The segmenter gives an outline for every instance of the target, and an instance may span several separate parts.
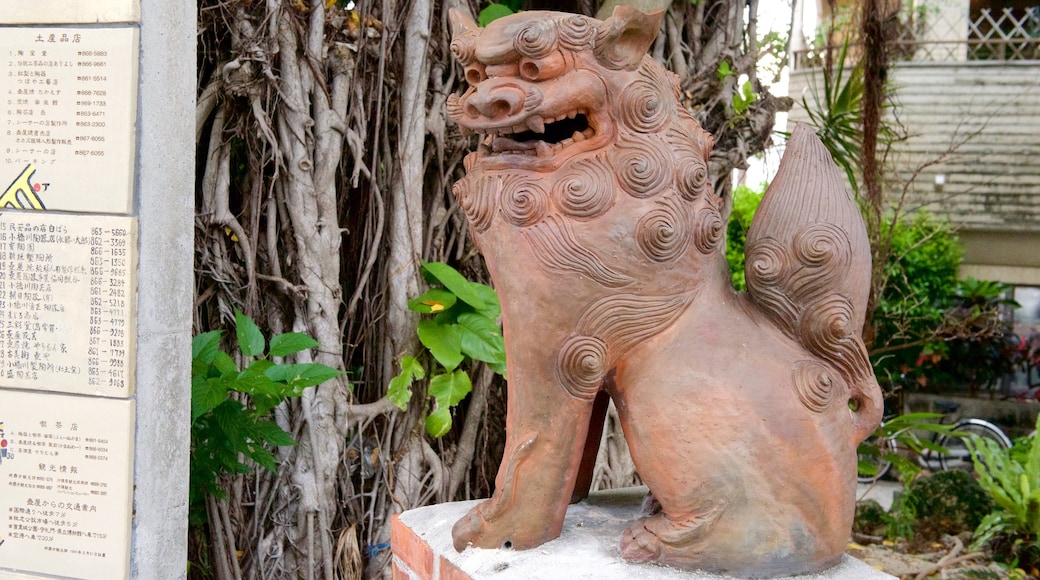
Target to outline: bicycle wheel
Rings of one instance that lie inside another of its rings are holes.
[[[964,434],[960,436],[944,435],[938,440],[938,444],[946,449],[948,453],[940,454],[940,465],[943,470],[960,470],[970,472],[974,471],[974,464],[970,453],[964,441],[964,437],[975,435],[981,438],[992,440],[1003,448],[1010,448],[1012,443],[1005,433],[997,426],[989,422],[978,419],[965,419],[956,424],[953,431]]]
[[[857,472],[857,482],[863,484],[871,484],[882,478],[890,469],[892,465],[891,461],[885,459],[885,455],[896,452],[896,444],[893,439],[871,436],[860,445],[858,456],[859,468]]]

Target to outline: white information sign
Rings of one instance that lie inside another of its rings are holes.
[[[90,580],[110,580],[128,578],[129,570],[133,442],[134,430],[134,401],[38,393],[26,393],[0,388],[0,577],[9,577],[2,570],[11,570]]]
[[[44,212],[0,211],[0,386],[127,398],[133,393],[133,367],[136,330],[136,219],[122,216],[80,216]]]
[[[0,0],[0,23],[9,24],[27,24],[31,23],[48,24],[80,24],[95,23],[140,22],[140,4],[138,0]]]
[[[131,207],[135,160],[136,85],[138,54],[138,31],[136,27],[108,28],[22,27],[0,29],[0,97],[4,114],[0,118],[0,196],[0,209],[7,208],[129,214]]]

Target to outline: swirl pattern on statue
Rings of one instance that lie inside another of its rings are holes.
[[[806,348],[837,366],[845,378],[852,382],[864,379],[871,368],[864,349],[858,339],[853,323],[854,310],[850,301],[842,296],[832,295],[807,306],[803,313],[800,328]]]
[[[693,293],[665,296],[649,296],[633,294],[620,294],[603,298],[589,306],[582,315],[577,326],[577,334],[600,337],[608,346],[611,360],[616,360],[634,346],[648,339],[671,325],[682,313],[695,297]]]
[[[645,213],[636,224],[635,235],[637,245],[648,258],[656,262],[667,262],[675,260],[685,253],[689,245],[691,234],[690,230],[691,218],[688,206],[681,200],[669,195],[661,199],[654,208]]]
[[[564,274],[578,274],[608,288],[619,288],[632,283],[633,279],[606,266],[600,258],[591,250],[581,245],[566,221],[558,216],[549,216],[545,221],[529,229],[523,231],[523,238],[527,243],[536,259],[547,269]]]
[[[580,220],[587,220],[604,214],[614,205],[616,197],[616,184],[611,169],[601,156],[579,161],[570,166],[558,179],[552,189],[552,197],[564,215]]]
[[[490,227],[494,214],[494,205],[493,201],[498,191],[501,181],[497,178],[489,176],[482,176],[477,180],[470,178],[465,178],[457,182],[453,187],[453,193],[471,225],[477,233],[483,233]]]
[[[708,169],[706,164],[700,159],[692,155],[684,155],[676,161],[675,185],[678,192],[687,200],[694,201],[704,196],[708,188]]]
[[[560,350],[558,358],[558,374],[561,382],[569,394],[577,398],[586,400],[594,398],[601,386],[604,377],[611,364],[608,356],[607,345],[599,338],[587,336],[572,336],[565,341]]]
[[[816,223],[799,230],[793,240],[793,259],[802,266],[798,273],[789,283],[787,290],[796,296],[795,300],[806,302],[818,299],[821,293],[826,293],[833,285],[833,281],[846,277],[851,256],[851,244],[847,234],[840,228],[830,223]]]
[[[622,189],[633,197],[643,199],[652,197],[662,192],[670,184],[673,173],[671,158],[663,141],[656,136],[648,135],[639,140],[623,139],[612,153],[612,160]]]
[[[697,212],[695,222],[695,232],[693,236],[694,246],[703,254],[708,255],[715,251],[721,243],[726,226],[720,214],[712,207],[704,208]]]
[[[592,47],[595,40],[595,28],[588,18],[580,15],[574,15],[558,21],[558,36],[560,44],[565,48],[569,50],[579,51]]]
[[[805,408],[814,413],[822,413],[827,409],[834,397],[834,380],[828,372],[827,367],[815,361],[808,360],[796,361],[793,373],[793,379],[797,395]]]
[[[534,181],[518,175],[508,175],[502,179],[501,212],[506,221],[513,225],[520,227],[529,227],[539,222],[547,215],[550,203],[548,195],[544,189]]]
[[[778,319],[781,329],[792,328],[798,319],[798,314],[796,306],[782,289],[787,288],[792,269],[787,250],[775,239],[768,238],[759,240],[748,248],[745,267],[746,281],[749,290],[754,292],[757,300],[768,307],[764,311]]]
[[[514,40],[514,49],[521,55],[533,59],[543,58],[555,50],[557,46],[557,32],[555,20],[544,20],[531,23],[520,30]]]
[[[475,48],[478,31],[472,31],[456,36],[451,40],[450,49],[455,58],[465,67],[472,63],[475,59]]]
[[[658,131],[671,119],[674,106],[674,99],[668,98],[662,94],[663,86],[656,86],[649,81],[640,79],[633,82],[624,89],[615,109],[615,114],[623,126],[641,133],[654,133]]]

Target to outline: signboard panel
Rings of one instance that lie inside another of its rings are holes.
[[[49,0],[0,0],[0,24],[26,24],[30,23],[55,24],[133,22],[140,22],[140,0],[93,0],[87,1]]]
[[[135,162],[136,79],[138,55],[138,30],[134,27],[110,28],[24,27],[0,29],[0,96],[4,113],[0,126],[0,208],[63,210],[67,211],[126,214],[130,212]]]
[[[133,392],[133,368],[135,341],[137,246],[136,218],[117,216],[79,216],[44,212],[0,211],[0,386],[128,398]]]
[[[134,401],[38,393],[27,393],[0,388],[0,570],[13,570],[64,577],[104,580],[127,578],[129,574],[133,439],[134,433]]]

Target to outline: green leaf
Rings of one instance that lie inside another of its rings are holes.
[[[480,291],[473,288],[476,284],[469,281],[456,270],[447,264],[440,262],[423,263],[422,268],[446,288],[455,294],[462,301],[479,310],[487,307],[480,295]]]
[[[273,336],[270,342],[270,356],[283,357],[291,355],[301,351],[314,348],[320,345],[318,342],[307,334],[291,332]]]
[[[191,385],[192,389],[191,396],[192,418],[193,422],[202,415],[220,405],[227,398],[227,390],[224,386],[219,378],[212,378],[208,379],[201,377],[193,377]]]
[[[265,340],[261,332],[253,320],[236,309],[235,311],[236,323],[236,334],[242,354],[247,357],[262,356],[264,352]]]
[[[481,11],[478,16],[478,25],[481,27],[485,27],[491,22],[499,18],[511,15],[515,12],[503,4],[490,4]]]
[[[463,354],[475,359],[490,363],[505,363],[505,357],[504,342],[501,331],[496,322],[481,314],[473,313],[463,313],[458,316],[458,328],[462,337],[461,347]]]
[[[426,431],[432,438],[438,438],[448,433],[452,424],[452,418],[448,407],[440,407],[430,414],[427,418],[425,424]]]
[[[409,372],[414,379],[421,379],[425,377],[425,370],[421,363],[414,357],[406,355],[402,357],[401,362],[402,372]]]
[[[427,291],[418,297],[408,300],[408,308],[415,312],[425,314],[443,312],[455,304],[457,300],[456,295],[450,291],[438,288],[434,288]]]
[[[478,308],[475,310],[495,321],[501,314],[501,310],[498,296],[494,289],[486,285],[478,283],[471,283],[471,290],[480,297],[485,304],[485,308]]]
[[[192,341],[192,358],[197,359],[207,364],[212,363],[214,357],[218,351],[221,336],[224,332],[219,330],[212,331],[200,334],[194,337]]]
[[[239,371],[238,366],[232,358],[226,353],[222,351],[218,351],[214,357],[213,364],[216,369],[223,375],[230,374],[237,374]]]
[[[723,80],[735,73],[732,70],[728,61],[723,60],[720,64],[717,70],[717,76],[719,80]]]
[[[438,375],[431,378],[429,389],[429,394],[436,398],[439,407],[451,407],[456,405],[471,392],[472,386],[471,381],[467,373],[461,370],[453,371],[455,372]]]
[[[410,387],[413,382],[412,375],[406,371],[402,371],[402,373],[392,378],[389,384],[387,395],[389,400],[402,410],[407,410],[408,404],[411,400],[412,394]]]
[[[417,332],[421,342],[431,353],[437,361],[449,371],[454,369],[464,360],[461,352],[462,342],[460,334],[454,325],[441,325],[432,320],[427,319],[419,321]]]
[[[272,366],[264,374],[273,381],[285,382],[297,389],[318,385],[341,375],[342,371],[317,363],[300,363],[296,364],[285,364]]]
[[[272,421],[261,421],[257,423],[252,431],[259,438],[270,445],[277,446],[295,446],[296,442],[289,433],[285,431],[276,423]]]

